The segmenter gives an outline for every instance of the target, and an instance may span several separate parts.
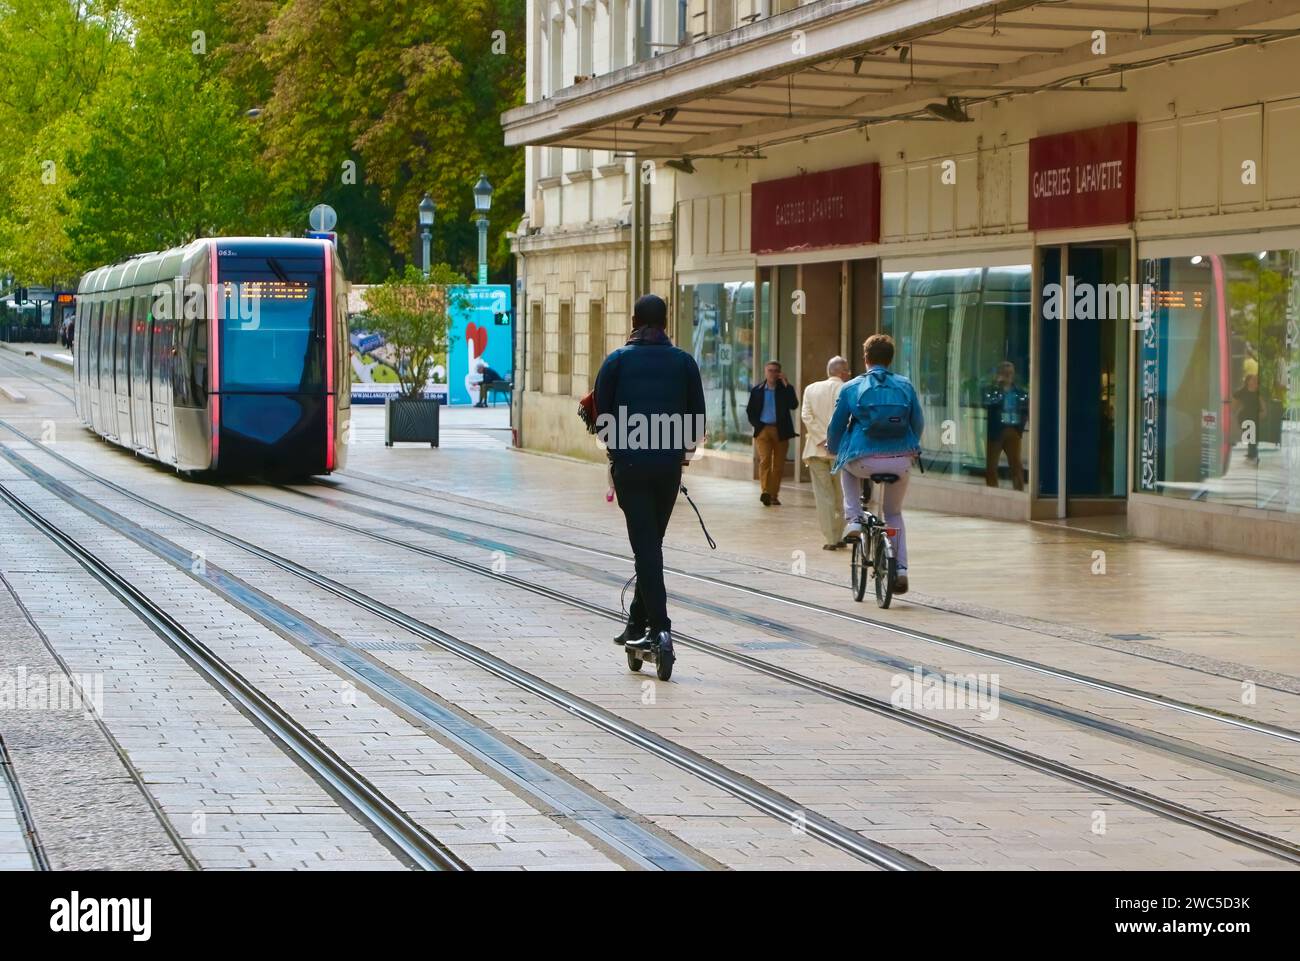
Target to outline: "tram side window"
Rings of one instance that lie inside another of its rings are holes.
[[[152,343],[151,388],[154,403],[169,404],[168,389],[170,374],[169,355],[168,350],[174,339],[175,320],[163,317],[155,317]]]
[[[151,330],[150,323],[149,300],[147,292],[140,292],[135,298],[131,378],[133,387],[138,386],[143,392],[148,384],[149,345]]]
[[[174,402],[177,406],[199,408],[207,405],[207,362],[208,348],[207,321],[203,318],[182,319],[178,325],[178,342],[172,374]]]
[[[128,366],[130,354],[130,341],[132,317],[132,302],[128,293],[119,298],[117,307],[116,324],[115,379],[116,393],[121,396],[129,395]]]
[[[85,376],[88,386],[98,388],[98,344],[101,304],[97,297],[91,304],[88,314],[88,322],[78,339],[83,342],[85,351]]]
[[[103,306],[100,322],[99,351],[99,384],[102,389],[112,390],[113,380],[114,324],[116,301],[106,299]]]

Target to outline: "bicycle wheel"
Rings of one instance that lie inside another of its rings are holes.
[[[888,541],[888,535],[882,531],[875,539],[874,560],[875,590],[877,603],[880,608],[885,609],[889,607],[892,599],[897,573],[897,560]]]
[[[861,602],[865,594],[868,570],[867,557],[865,543],[861,536],[852,540],[851,578],[851,588],[855,601]]]

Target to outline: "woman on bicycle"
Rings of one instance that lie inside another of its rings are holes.
[[[874,474],[895,474],[899,480],[881,486],[885,523],[896,530],[897,578],[893,594],[904,594],[908,591],[906,535],[902,507],[906,494],[911,466],[920,455],[920,439],[925,425],[917,393],[908,379],[889,370],[895,354],[895,344],[890,336],[876,333],[864,342],[866,373],[843,385],[827,433],[827,449],[836,456],[834,470],[839,473],[846,521],[844,540],[861,536],[863,520],[861,501],[862,479]]]

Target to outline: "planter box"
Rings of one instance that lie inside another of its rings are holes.
[[[439,447],[440,402],[436,399],[393,399],[385,401],[385,445],[391,447],[394,442],[427,442],[432,447]]]

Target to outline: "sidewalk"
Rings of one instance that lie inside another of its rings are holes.
[[[1300,565],[1184,548],[1037,523],[1007,522],[918,510],[907,511],[911,591],[888,611],[852,604],[847,587],[848,551],[823,552],[810,487],[785,486],[780,507],[762,507],[755,483],[689,474],[683,477],[722,553],[786,573],[797,563],[806,564],[806,575],[845,584],[844,609],[904,624],[920,605],[1218,672],[1262,680],[1273,671],[1272,683],[1300,690],[1300,647],[1297,642],[1297,612],[1300,608]],[[350,454],[349,469],[471,498],[584,531],[608,533],[619,551],[626,551],[625,530],[618,506],[606,503],[604,465],[508,449],[509,431],[484,431],[457,416],[459,431],[448,431],[443,450],[415,447],[386,449],[360,432]],[[669,530],[667,544],[700,555],[700,570],[714,566],[692,511],[682,500]]]
[[[36,357],[43,362],[70,372],[74,367],[74,361],[71,353],[60,344],[11,342],[0,342],[0,348],[21,355],[30,355]]]

